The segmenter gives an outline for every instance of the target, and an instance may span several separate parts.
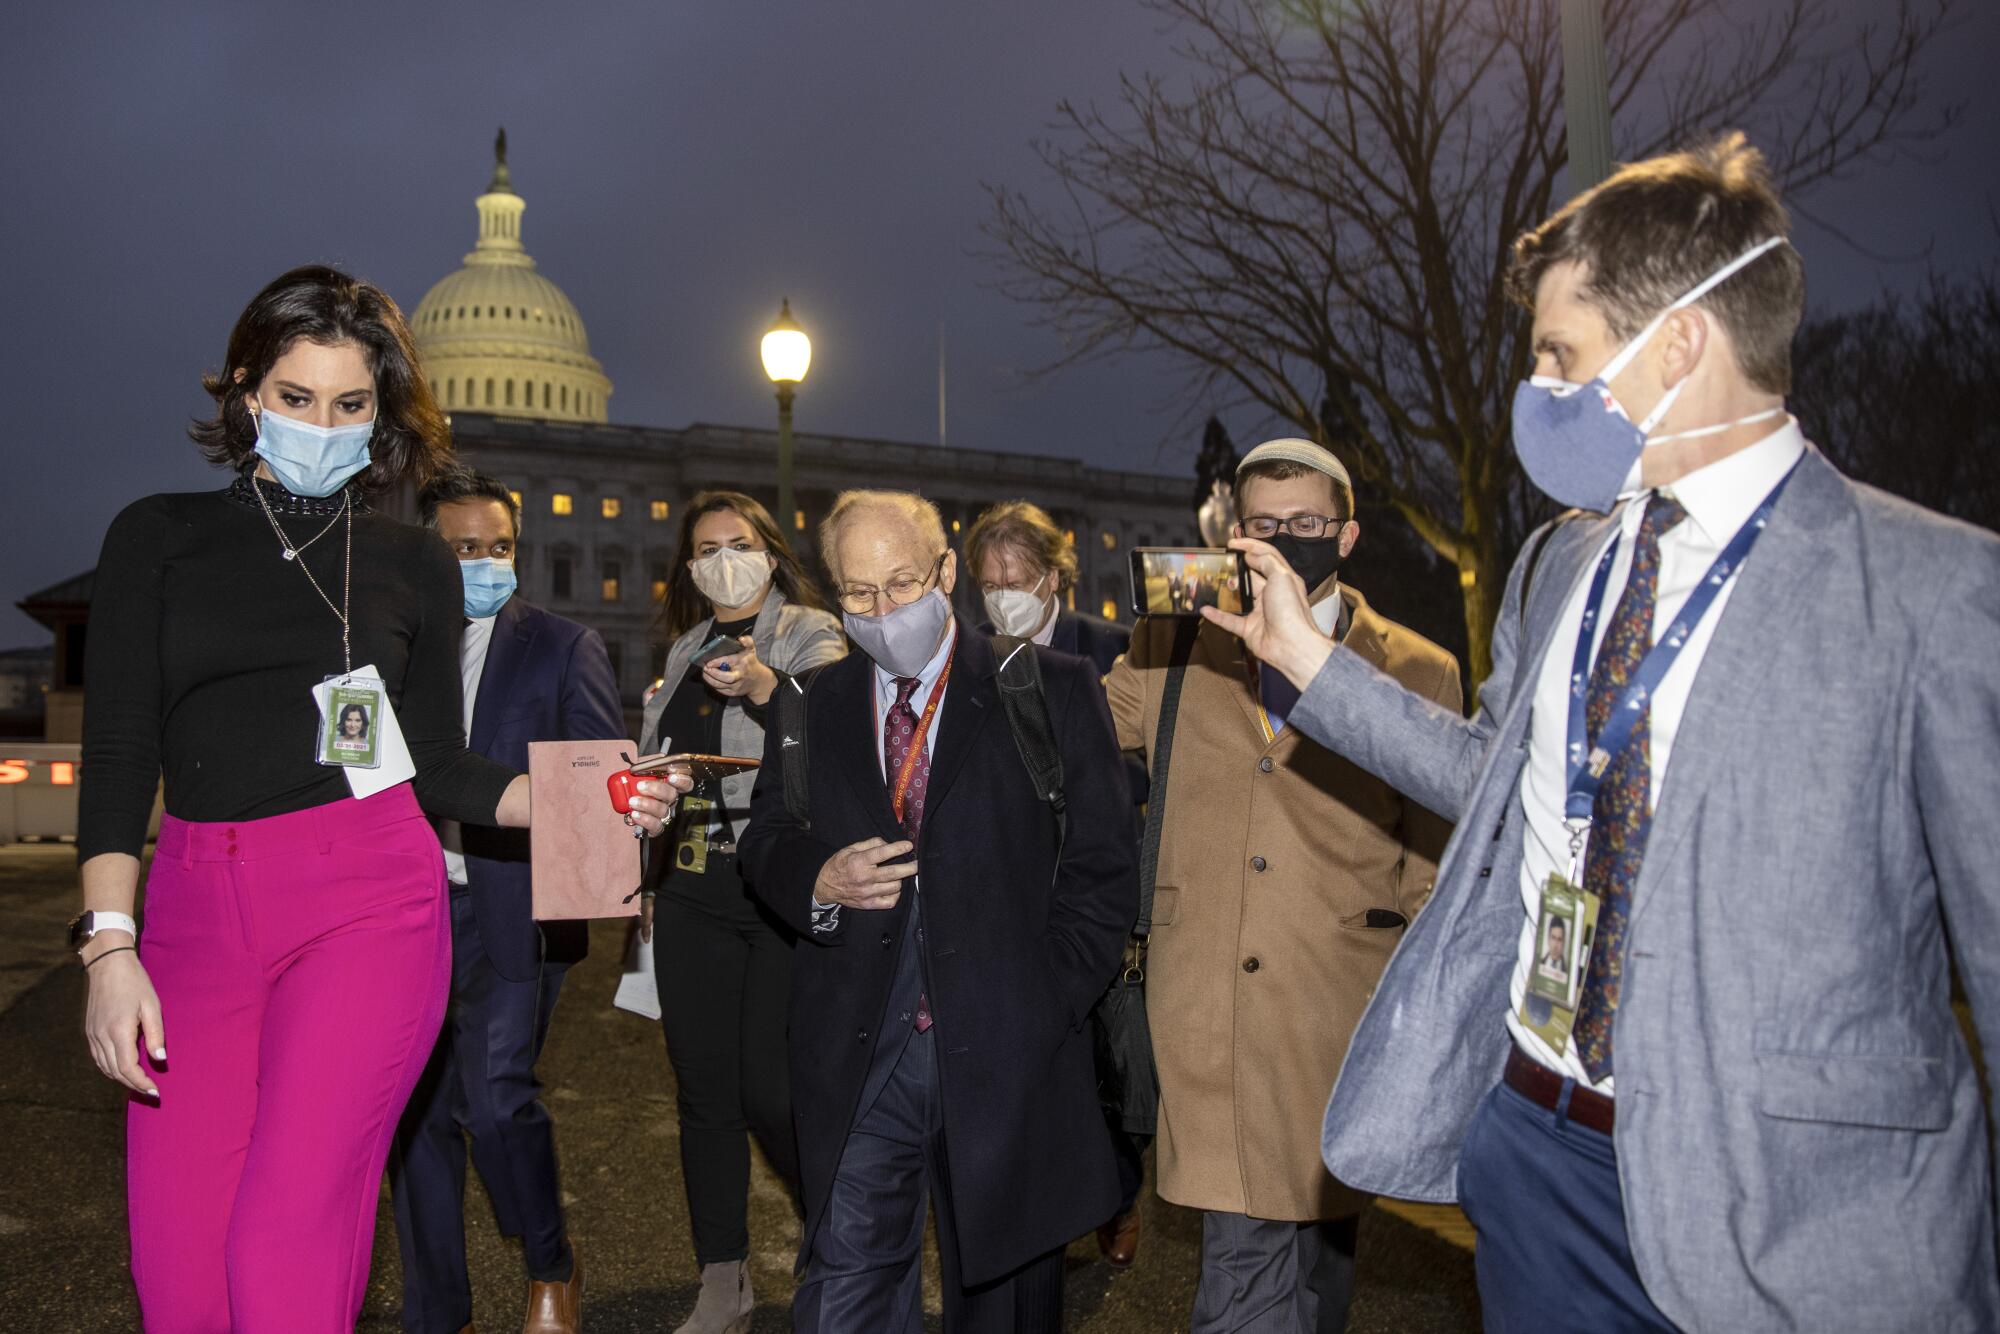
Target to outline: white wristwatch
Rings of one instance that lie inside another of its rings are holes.
[[[131,915],[110,911],[86,911],[71,921],[69,928],[69,944],[71,949],[79,953],[98,932],[109,930],[122,931],[130,935],[136,944],[138,932],[137,923]]]

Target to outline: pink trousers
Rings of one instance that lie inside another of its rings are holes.
[[[164,819],[146,891],[142,958],[160,997],[168,1060],[153,1069],[160,1101],[133,1098],[128,1116],[128,1195],[134,1277],[148,1334],[349,1334],[366,1292],[382,1171],[393,1131],[441,1027],[451,970],[442,853],[407,783],[371,797],[235,824]]]

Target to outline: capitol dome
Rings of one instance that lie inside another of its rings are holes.
[[[475,250],[464,257],[463,266],[434,285],[416,306],[410,323],[440,407],[539,419],[603,422],[612,385],[591,353],[583,322],[564,292],[539,272],[522,245],[520,223],[526,202],[511,189],[504,129],[497,138],[495,171],[486,191],[475,200],[480,229]]]

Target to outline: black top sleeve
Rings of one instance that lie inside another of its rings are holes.
[[[77,852],[80,862],[107,851],[140,855],[161,771],[162,678],[159,652],[166,517],[161,496],[132,503],[114,519],[104,539],[92,586],[90,631],[85,642],[85,677],[88,687],[82,750],[83,782],[79,797]]]

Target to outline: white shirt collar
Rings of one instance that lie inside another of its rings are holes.
[[[1329,593],[1311,606],[1311,613],[1316,626],[1322,634],[1330,638],[1334,637],[1343,607],[1343,601],[1336,581]]]
[[[1755,443],[1687,474],[1661,491],[1680,502],[1709,545],[1719,548],[1731,539],[1772,490],[1800,459],[1807,445],[1797,419],[1788,417],[1784,425]]]
[[[1062,609],[1059,603],[1052,597],[1049,604],[1051,608],[1043,625],[1031,638],[1033,643],[1042,647],[1050,647]]]

